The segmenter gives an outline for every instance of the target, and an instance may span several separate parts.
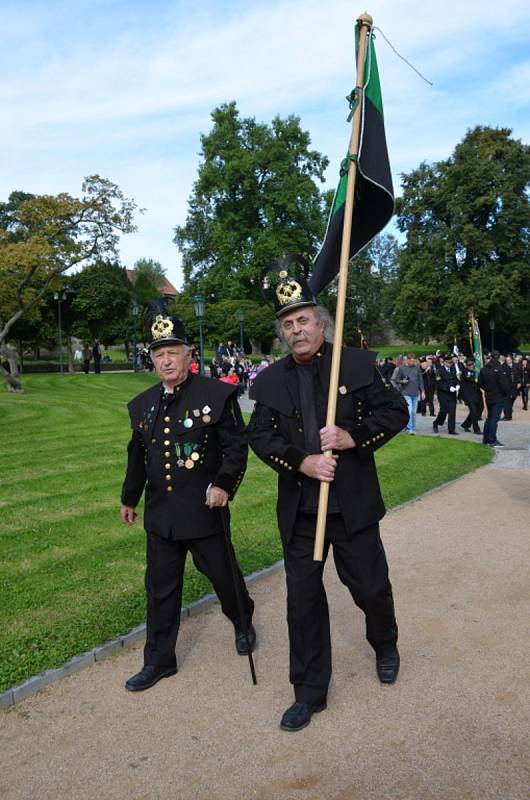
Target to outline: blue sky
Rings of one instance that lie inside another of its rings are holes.
[[[0,201],[16,189],[37,193],[80,192],[83,176],[97,173],[114,181],[147,212],[138,218],[139,232],[121,239],[121,257],[127,267],[143,256],[160,261],[177,287],[181,284],[180,257],[172,241],[174,225],[184,223],[188,199],[197,170],[201,134],[210,130],[210,111],[221,103],[236,99],[240,113],[268,123],[276,115],[297,114],[311,135],[313,146],[331,159],[326,185],[333,188],[349,136],[345,98],[354,83],[353,30],[356,15],[366,10],[343,0],[262,0],[204,0],[200,2],[98,0],[31,2],[0,0],[0,98],[2,109],[0,132]],[[380,35],[377,42],[389,152],[397,193],[400,174],[417,166],[421,160],[435,161],[447,157],[469,128],[477,124],[512,127],[514,137],[530,142],[530,4],[525,0],[447,2],[372,0],[366,8],[396,48],[435,84],[430,88],[393,54]]]

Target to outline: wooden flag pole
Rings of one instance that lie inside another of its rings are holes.
[[[339,377],[344,321],[346,295],[355,187],[357,172],[357,157],[359,147],[362,105],[363,101],[365,64],[368,36],[373,24],[373,18],[365,12],[358,19],[360,26],[357,64],[356,87],[358,103],[353,116],[349,154],[355,158],[348,160],[348,174],[341,250],[333,348],[327,411],[326,426],[335,424]],[[330,483],[321,481],[313,559],[322,562],[325,536]],[[332,450],[324,451],[324,455],[332,458]]]

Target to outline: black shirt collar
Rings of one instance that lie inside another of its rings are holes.
[[[318,350],[314,355],[311,361],[306,364],[312,364],[321,359],[330,349],[331,345],[325,341],[324,341]],[[294,359],[290,353],[289,355],[285,360],[285,369],[292,369],[299,365],[297,363]]]
[[[174,388],[173,392],[167,392],[164,385],[162,381],[160,385],[160,390],[161,398],[167,401],[171,400],[172,398],[176,397],[186,389],[192,381],[194,376],[192,372],[189,372],[185,380],[176,386]]]

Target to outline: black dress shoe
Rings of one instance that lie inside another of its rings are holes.
[[[177,666],[172,667],[152,665],[145,665],[141,671],[127,680],[124,687],[129,691],[141,691],[150,688],[156,684],[160,679],[171,676],[177,673]]]
[[[297,731],[309,725],[311,718],[314,713],[318,713],[326,709],[327,705],[325,702],[319,705],[312,705],[302,702],[295,702],[292,706],[287,709],[283,715],[280,724],[280,728],[287,731]]]
[[[482,432],[480,428],[478,428],[474,430],[473,433],[477,435],[482,435]]]
[[[391,684],[395,682],[399,671],[400,663],[400,657],[396,646],[393,651],[384,655],[376,656],[376,666],[377,674],[381,683],[386,684]]]
[[[438,434],[439,430],[438,431],[438,426],[434,421],[433,425],[433,429],[434,433]]]
[[[470,427],[466,426],[463,424],[461,424],[462,429],[467,433],[471,432],[470,431]]]
[[[458,432],[454,431],[448,431],[449,435],[459,435]]]
[[[235,638],[235,646],[238,654],[242,656],[248,655],[247,640],[244,631],[239,628],[239,625],[236,629]],[[247,632],[248,638],[248,642],[250,646],[250,653],[254,651],[256,644],[256,632],[254,627],[251,622],[248,627]]]

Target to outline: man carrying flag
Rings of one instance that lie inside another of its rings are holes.
[[[399,669],[398,634],[388,569],[378,524],[385,513],[373,453],[404,428],[408,420],[407,404],[390,383],[385,383],[375,367],[375,353],[357,348],[345,348],[342,359],[336,425],[325,425],[326,399],[330,378],[333,323],[326,310],[317,304],[304,278],[283,276],[276,288],[276,313],[280,333],[290,353],[261,373],[251,387],[250,396],[257,402],[247,431],[252,450],[279,474],[277,513],[284,554],[287,584],[287,609],[290,649],[290,680],[294,687],[295,701],[282,716],[281,729],[296,731],[310,723],[312,714],[325,708],[331,673],[331,649],[329,615],[323,579],[324,562],[331,543],[339,579],[348,587],[354,601],[365,614],[367,639],[375,651],[378,677],[382,683],[394,683]],[[320,481],[331,485],[327,512],[324,560],[315,562],[313,555]],[[327,449],[334,451],[331,458],[322,454]]]
[[[362,349],[341,347],[348,258],[368,243],[389,220],[394,204],[382,122],[381,96],[372,38],[367,33],[372,21],[367,15],[359,21],[357,87],[351,98],[355,106],[352,142],[333,205],[323,248],[317,256],[310,281],[283,272],[275,289],[275,307],[279,330],[290,354],[264,371],[252,386],[251,397],[257,401],[248,429],[250,445],[260,458],[279,473],[278,524],[283,545],[287,583],[287,609],[290,649],[290,677],[296,700],[284,713],[279,726],[286,731],[297,731],[309,724],[313,714],[326,708],[328,686],[331,676],[331,648],[328,606],[323,582],[324,563],[331,543],[338,575],[366,616],[366,637],[375,651],[377,675],[383,684],[395,682],[400,666],[392,590],[378,523],[385,513],[373,453],[403,428],[409,419],[406,404],[398,392],[382,379],[375,366],[375,353]],[[337,306],[338,330],[332,350],[333,324],[325,309],[317,305],[315,295],[340,272]],[[359,177],[355,206],[352,167],[358,166]],[[324,523],[322,554],[317,553],[320,520]]]

